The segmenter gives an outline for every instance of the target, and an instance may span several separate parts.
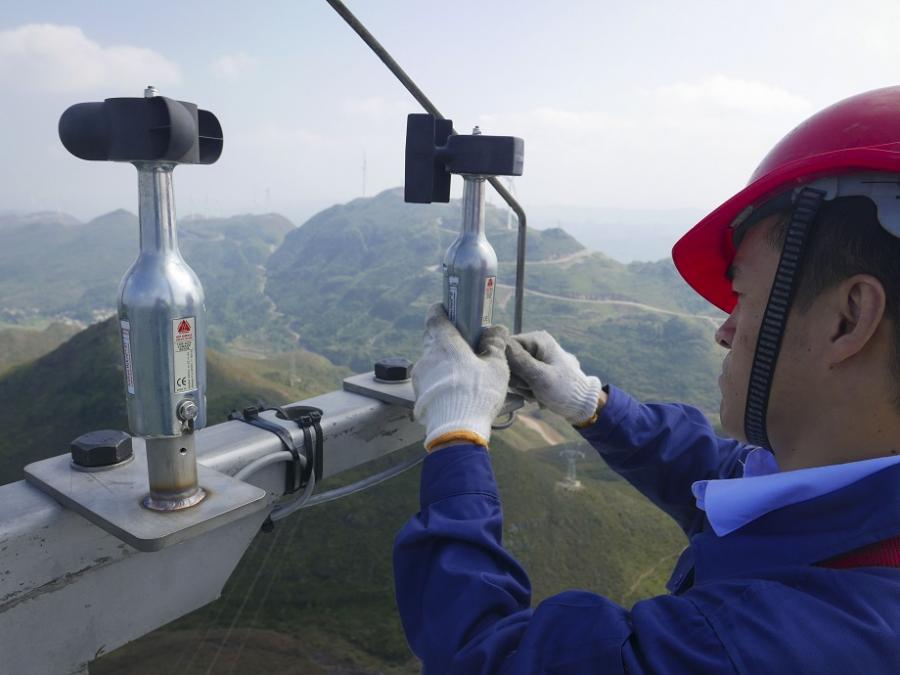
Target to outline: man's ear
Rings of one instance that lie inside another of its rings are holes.
[[[886,306],[886,294],[880,281],[871,275],[859,274],[849,278],[840,283],[834,291],[833,303],[832,329],[828,350],[828,359],[831,365],[836,365],[860,353],[870,342],[884,317]]]

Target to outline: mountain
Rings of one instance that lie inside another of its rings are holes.
[[[254,358],[300,345],[354,371],[368,370],[376,359],[393,354],[413,358],[419,353],[422,321],[426,307],[441,297],[440,260],[460,228],[460,202],[426,205],[404,204],[399,188],[323,210],[298,229],[278,215],[238,216],[227,219],[184,218],[179,225],[181,248],[206,288],[210,346]],[[716,384],[721,354],[712,337],[721,315],[686,286],[670,261],[622,263],[587,248],[561,229],[530,230],[527,248],[525,330],[548,329],[581,359],[587,370],[644,398],[676,399],[694,403],[715,417],[719,401]],[[92,321],[108,315],[114,305],[118,280],[137,252],[137,217],[121,210],[82,224],[60,221],[57,213],[21,217],[0,230],[0,318],[19,323],[61,315]],[[506,211],[487,205],[486,230],[501,262],[494,322],[512,325],[516,232],[506,227]]]
[[[117,211],[84,224],[60,221],[54,214],[38,214],[22,217],[15,223],[9,222],[0,231],[0,295],[4,311],[16,310],[45,316],[66,313],[74,318],[89,320],[94,309],[115,307],[117,279],[135,257],[137,236],[137,217],[122,211]]]
[[[440,262],[445,249],[457,234],[460,223],[460,204],[404,205],[400,190],[388,190],[378,195],[325,210],[288,235],[268,262],[266,292],[298,335],[300,344],[356,371],[366,370],[380,357],[394,355],[415,358],[421,348],[421,330],[426,307],[441,296]],[[670,261],[622,264],[600,253],[591,253],[562,230],[531,230],[528,235],[524,329],[547,329],[580,358],[587,370],[644,398],[674,399],[694,403],[715,416],[718,406],[717,378],[722,355],[713,338],[719,314],[687,287]],[[513,322],[512,287],[515,275],[515,232],[507,230],[504,212],[489,205],[486,210],[486,230],[501,262],[494,321],[511,326]]]
[[[425,308],[441,296],[439,269],[443,253],[460,231],[460,203],[426,205],[404,204],[401,190],[395,188],[375,196],[326,209],[289,234],[268,261],[266,291],[280,312],[293,320],[291,327],[298,334],[301,344],[355,370],[369,369],[376,358],[387,355],[410,356],[417,352]],[[528,260],[569,256],[584,249],[579,243],[560,230],[529,232]],[[505,228],[505,215],[497,208],[486,208],[486,221],[489,237],[500,259],[515,260],[516,233]],[[500,280],[510,277],[505,271]]]
[[[30,213],[20,213],[13,211],[0,211],[0,228],[9,227],[19,227],[37,223],[47,224],[54,223],[64,227],[67,226],[76,226],[81,223],[75,218],[65,213],[53,211],[46,211]]]
[[[6,328],[0,328],[0,376],[11,368],[31,361],[54,349],[80,330],[73,324],[51,323],[46,328],[40,329],[25,328],[14,326]]]
[[[83,224],[56,214],[34,214],[26,216],[8,216],[0,236],[0,319],[26,321],[33,318],[63,316],[89,323],[108,316],[115,310],[119,281],[138,254],[139,228],[137,216],[126,211],[117,210]],[[236,216],[224,219],[184,218],[178,223],[179,245],[183,255],[201,279],[205,290],[209,315],[209,340],[211,345],[222,347],[239,335],[255,333],[264,336],[266,344],[286,348],[292,344],[289,333],[273,314],[271,302],[260,293],[265,281],[264,264],[286,233],[295,228],[291,222],[277,214]]]

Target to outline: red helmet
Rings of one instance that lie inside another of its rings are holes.
[[[680,274],[702,296],[728,313],[733,310],[736,300],[726,273],[736,253],[732,235],[733,228],[771,198],[818,178],[860,172],[900,173],[900,85],[876,90],[850,97],[819,112],[795,128],[773,148],[754,172],[747,186],[712,212],[684,235],[673,247],[673,259]]]

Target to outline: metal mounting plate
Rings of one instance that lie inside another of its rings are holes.
[[[142,499],[149,491],[146,455],[143,439],[134,438],[134,460],[106,470],[85,472],[73,468],[68,454],[29,464],[24,470],[27,481],[108,532],[141,551],[156,551],[226,524],[264,508],[267,503],[265,490],[198,464],[199,485],[207,492],[206,498],[195,506],[177,511],[163,513],[151,511],[142,506]]]
[[[343,390],[379,400],[392,405],[413,409],[415,404],[415,394],[410,380],[399,383],[386,383],[375,378],[374,371],[351,376],[343,379]],[[524,399],[516,394],[508,394],[500,414],[508,414],[524,406]]]
[[[392,405],[413,409],[415,404],[415,394],[410,380],[397,383],[387,383],[376,380],[374,372],[369,372],[348,377],[343,380],[343,390],[379,400]]]

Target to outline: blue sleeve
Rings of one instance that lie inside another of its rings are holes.
[[[571,591],[553,596],[532,610],[530,584],[525,571],[501,545],[502,513],[488,453],[482,447],[466,444],[441,449],[425,459],[421,480],[420,510],[396,537],[394,552],[395,588],[402,624],[412,650],[422,661],[425,675],[452,673],[471,675],[494,673],[521,675],[544,673],[688,673],[695,674],[733,672],[733,666],[722,644],[697,606],[686,597],[664,596],[637,604],[631,613],[604,597],[583,591]]]
[[[598,450],[609,466],[674,519],[689,537],[703,529],[704,515],[696,506],[690,485],[699,480],[738,477],[741,473],[741,463],[752,447],[734,440],[718,437],[704,414],[696,408],[680,404],[643,404],[617,388],[608,386],[608,400],[596,423],[581,431],[583,437]]]

